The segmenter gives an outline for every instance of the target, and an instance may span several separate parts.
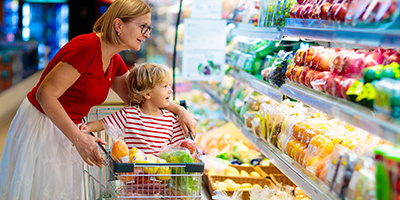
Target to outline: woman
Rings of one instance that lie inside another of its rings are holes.
[[[79,36],[73,39],[63,47],[59,51],[49,63],[37,84],[24,100],[11,123],[2,157],[0,163],[0,199],[80,199],[82,187],[82,158],[87,164],[101,167],[102,162],[96,142],[106,144],[103,140],[81,132],[78,127],[82,120],[93,106],[100,104],[106,99],[110,88],[114,90],[126,104],[129,104],[127,84],[128,70],[125,64],[117,53],[127,49],[139,50],[142,43],[150,37],[151,27],[151,8],[141,0],[115,0],[107,11],[97,20],[93,28],[93,33]],[[195,130],[195,121],[185,109],[171,103],[168,109],[178,115],[183,127],[184,131]]]

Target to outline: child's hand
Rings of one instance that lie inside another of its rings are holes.
[[[79,129],[82,133],[86,133],[90,132],[89,129],[88,125],[86,124],[79,124],[77,125]]]

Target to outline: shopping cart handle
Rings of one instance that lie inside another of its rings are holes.
[[[111,161],[115,162],[113,158],[111,156],[107,151],[103,145],[99,142],[97,143],[98,145],[109,158]],[[97,137],[91,132],[88,133],[94,137]]]

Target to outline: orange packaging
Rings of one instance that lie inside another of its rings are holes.
[[[114,140],[111,146],[111,155],[114,160],[120,163],[128,163],[129,161],[129,153],[127,145],[122,139],[116,139],[118,140]]]

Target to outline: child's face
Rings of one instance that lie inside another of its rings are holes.
[[[168,81],[157,85],[154,87],[150,93],[150,97],[152,97],[148,100],[150,101],[156,106],[159,108],[164,108],[168,106],[169,106],[170,101],[172,98],[172,92],[173,94],[172,86],[172,82]]]

